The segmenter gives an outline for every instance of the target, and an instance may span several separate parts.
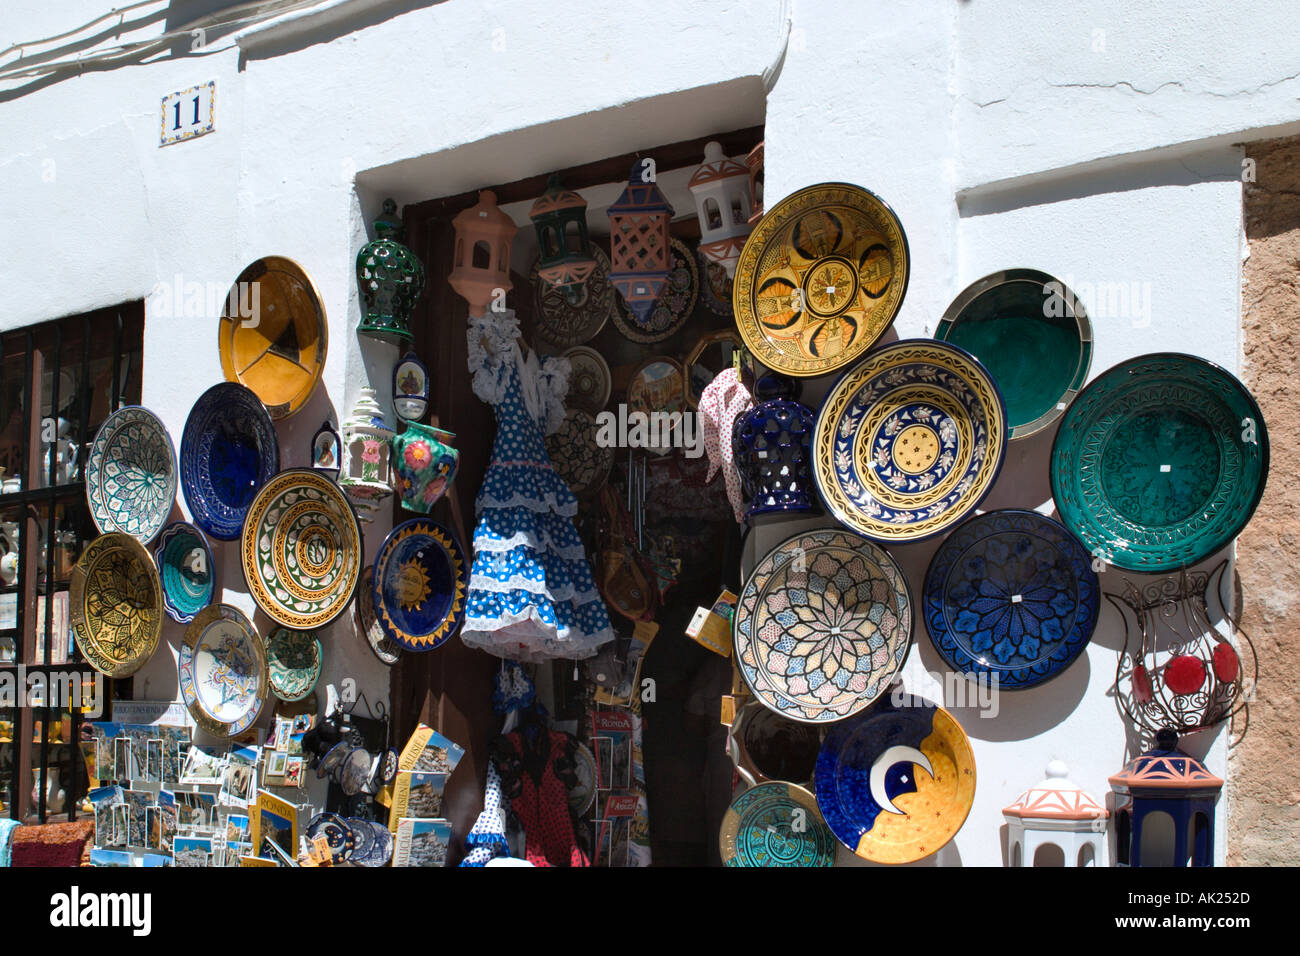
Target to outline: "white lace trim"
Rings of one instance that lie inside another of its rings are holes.
[[[554,513],[562,517],[571,518],[577,514],[577,502],[574,497],[562,505],[555,494],[547,493],[545,498],[541,500],[516,493],[508,499],[501,499],[491,495],[481,495],[476,502],[476,514],[481,515],[484,510],[492,509],[497,510],[523,507],[538,513]]]
[[[567,639],[573,628],[556,628],[541,621],[535,609],[529,608],[518,613],[504,616],[492,622],[483,622],[481,627],[474,627],[467,620],[461,631],[461,639],[466,645],[480,649],[495,656],[519,661],[536,662],[557,659],[583,660],[594,656],[599,648],[615,638],[611,626],[571,641]],[[535,643],[539,637],[543,640],[540,646]]]
[[[565,560],[585,561],[587,556],[581,543],[563,547],[553,541],[548,532],[544,532],[540,541],[536,535],[526,531],[520,531],[508,538],[490,538],[484,535],[476,535],[474,541],[474,552],[496,553],[509,551],[523,545],[532,551],[554,554]]]
[[[471,573],[470,591],[501,593],[509,593],[521,591],[547,599],[551,604],[572,603],[576,609],[600,599],[599,591],[595,587],[579,592],[572,583],[553,592],[545,583],[515,575],[504,581],[479,573]]]
[[[472,390],[482,401],[497,406],[504,398],[509,379],[508,371],[512,364],[517,371],[523,400],[528,413],[547,435],[555,431],[563,424],[565,414],[564,401],[571,372],[571,361],[561,356],[540,358],[532,351],[525,360],[518,346],[519,324],[513,309],[470,317],[468,325],[468,366],[472,374]]]

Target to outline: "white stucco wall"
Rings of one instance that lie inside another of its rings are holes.
[[[278,427],[283,465],[307,464],[306,444],[324,417],[343,418],[367,375],[385,393],[394,351],[358,339],[354,256],[384,195],[402,203],[460,192],[622,152],[766,122],[767,202],[815,181],[844,180],[868,186],[892,204],[908,233],[914,272],[896,330],[903,337],[931,334],[945,306],[966,284],[995,269],[1024,265],[1090,283],[1134,282],[1149,293],[1150,313],[1109,316],[1084,294],[1097,330],[1093,376],[1127,356],[1169,347],[1239,367],[1240,155],[1233,142],[1300,127],[1300,26],[1284,7],[1242,15],[1218,0],[1137,15],[1121,2],[1020,4],[995,0],[898,5],[880,2],[668,0],[653,4],[449,0],[431,5],[353,0],[326,17],[268,29],[156,60],[29,86],[0,79],[0,282],[10,291],[0,317],[2,330],[143,297],[176,277],[226,287],[253,258],[276,253],[298,260],[317,281],[329,317],[330,349],[322,387],[305,410]],[[961,715],[975,747],[979,778],[974,811],[942,861],[995,866],[1002,862],[1000,809],[1040,777],[1049,758],[1066,759],[1076,780],[1100,796],[1125,757],[1123,724],[1106,692],[1113,673],[1119,621],[1105,617],[1086,661],[1052,684],[1007,701],[996,721]],[[165,317],[146,312],[144,398],[178,438],[193,400],[220,377],[214,315]],[[159,97],[211,79],[218,81],[217,132],[191,142],[158,148]],[[103,3],[21,0],[0,12],[0,49],[69,29],[108,9]],[[330,628],[324,684],[351,675],[372,701],[386,696],[387,675],[344,620]],[[1050,510],[1045,445],[1014,447],[992,502]],[[137,677],[137,696],[175,696],[174,666],[164,651]],[[222,599],[253,611],[233,546],[219,557]],[[899,548],[916,593],[934,545]],[[910,668],[939,669],[919,624]],[[1208,754],[1212,770],[1225,772],[1222,735]],[[387,529],[367,527],[368,561]],[[182,628],[169,622],[163,636],[173,653]],[[152,21],[126,37],[148,37],[163,29]]]

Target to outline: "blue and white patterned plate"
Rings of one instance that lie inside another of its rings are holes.
[[[440,524],[418,517],[396,526],[382,544],[374,564],[373,597],[376,615],[387,637],[407,650],[426,651],[437,648],[452,636],[464,618],[468,583],[468,566],[455,536]]]
[[[981,675],[1004,689],[1021,689],[1037,685],[1063,672],[1088,644],[1098,619],[1099,586],[1088,552],[1061,524],[1033,511],[1002,510],[978,516],[960,525],[935,553],[926,576],[924,591],[924,618],[933,645],[948,665],[960,673]]]
[[[992,487],[1001,467],[1009,435],[1003,399],[987,370],[968,352],[946,343],[915,339],[899,341],[873,351],[834,385],[818,413],[813,443],[814,478],[828,510],[848,527],[885,544],[920,540],[946,531],[972,512]]]
[[[269,683],[265,646],[252,624],[242,612],[230,605],[214,604],[201,611],[188,626],[178,654],[178,682],[183,700],[199,728],[216,737],[236,737],[255,722],[267,698]]]
[[[102,424],[91,447],[86,463],[86,493],[92,519],[100,533],[120,531],[131,535],[144,544],[152,540],[165,525],[175,499],[177,484],[177,458],[171,439],[163,423],[150,410],[137,406],[125,406],[111,414]]]
[[[181,443],[180,468],[182,490],[195,524],[208,534],[221,540],[232,540],[239,537],[249,508],[262,485],[279,471],[278,442],[272,421],[260,399],[245,386],[225,381],[209,389],[196,402],[187,419]]]
[[[180,623],[189,623],[197,613],[212,602],[215,586],[215,572],[212,553],[205,537],[200,529],[188,522],[174,522],[165,528],[153,550],[162,584],[163,607],[171,618]]]

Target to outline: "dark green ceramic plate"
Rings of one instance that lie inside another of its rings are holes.
[[[1238,380],[1215,364],[1186,354],[1160,353],[1130,359],[1105,372],[1080,393],[1063,418],[1051,455],[1052,491],[1061,520],[1092,553],[1125,570],[1162,573],[1199,562],[1232,541],[1250,519],[1262,495],[1267,480],[1269,449],[1264,420],[1255,400]]]
[[[1023,438],[1049,426],[1063,414],[1088,376],[1092,354],[1092,329],[1084,308],[1064,284],[1046,273],[1028,269],[1012,269],[991,274],[970,285],[948,307],[934,337],[958,346],[975,355],[993,377],[1006,403],[1011,440]]]

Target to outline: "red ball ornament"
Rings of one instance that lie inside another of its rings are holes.
[[[1240,669],[1240,659],[1232,646],[1225,642],[1218,645],[1213,654],[1213,666],[1215,675],[1221,682],[1230,683],[1236,680]]]
[[[1181,655],[1172,659],[1166,664],[1163,674],[1164,683],[1176,694],[1184,696],[1194,693],[1202,687],[1207,677],[1205,664],[1198,658],[1188,655]]]
[[[1139,703],[1145,704],[1150,702],[1153,698],[1153,691],[1146,668],[1139,664],[1133,669],[1132,680],[1134,696]]]

